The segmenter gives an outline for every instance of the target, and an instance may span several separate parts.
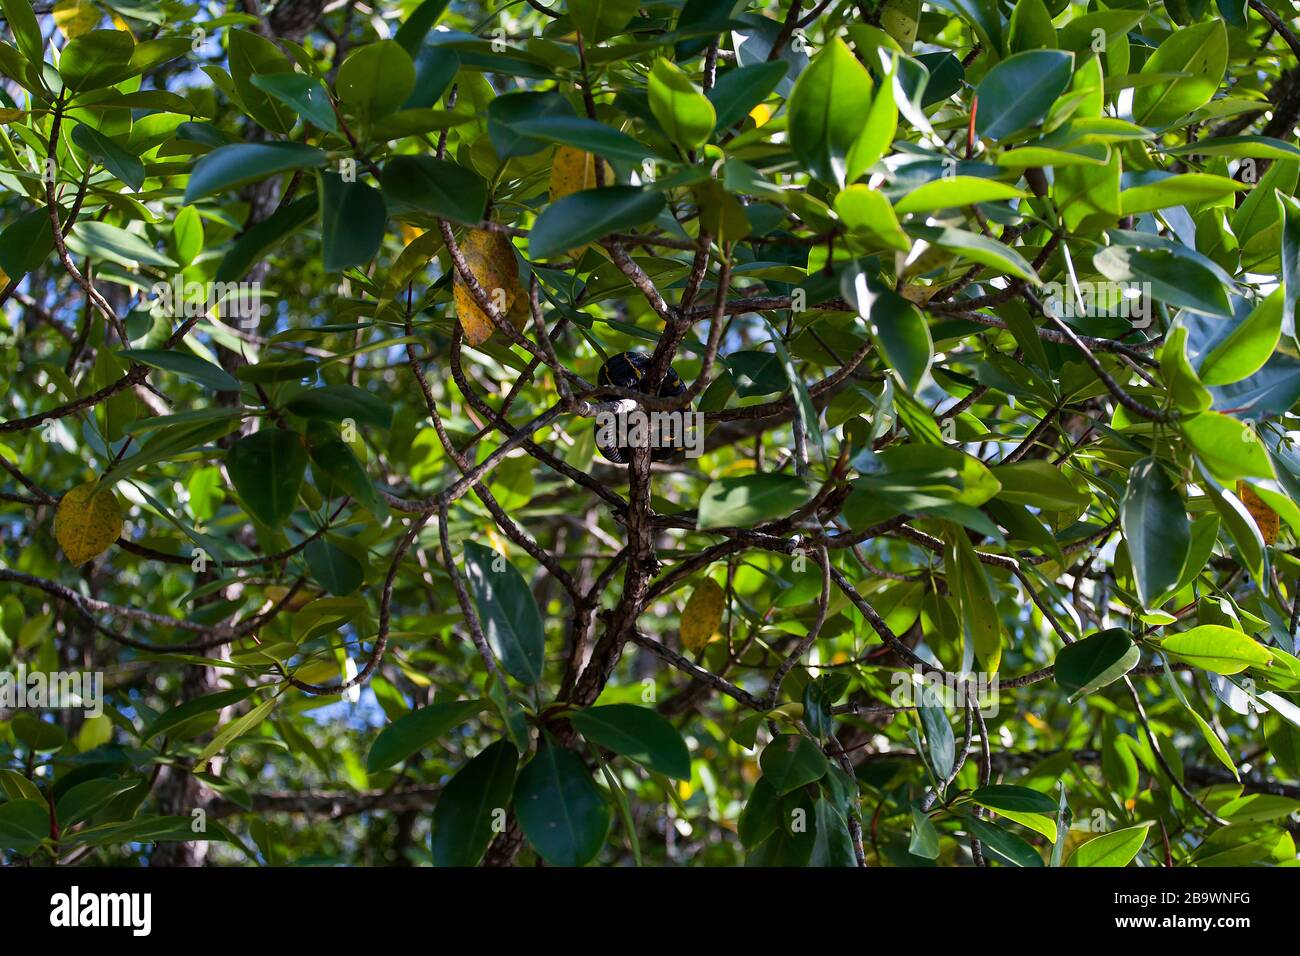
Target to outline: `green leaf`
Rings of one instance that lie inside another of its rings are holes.
[[[788,100],[790,146],[808,171],[823,184],[841,189],[847,185],[848,157],[862,131],[871,103],[872,82],[867,71],[841,39],[835,37],[823,47],[811,63],[800,75]]]
[[[207,196],[292,170],[316,168],[326,165],[326,154],[318,149],[297,143],[279,142],[262,143],[238,143],[220,147],[202,157],[195,165],[186,188],[183,203],[189,204]]]
[[[515,813],[524,835],[540,856],[553,866],[584,866],[596,857],[605,842],[612,820],[610,807],[580,757],[546,739],[539,747],[538,753],[519,775],[514,792]]]
[[[1082,867],[1125,867],[1134,859],[1145,843],[1151,823],[1119,830],[1103,834],[1082,844],[1074,851],[1067,865]]]
[[[737,833],[743,846],[750,849],[759,845],[781,826],[781,798],[766,780],[760,778],[754,785],[737,822]]]
[[[908,851],[915,856],[933,860],[938,859],[940,850],[938,831],[930,821],[927,815],[916,807],[911,807],[912,821],[912,830],[909,842]]]
[[[702,94],[682,71],[668,60],[658,59],[654,65],[648,84],[650,109],[670,139],[686,150],[695,149],[707,142],[717,122],[716,112],[710,100]]]
[[[1044,865],[1041,855],[1033,846],[1018,836],[995,824],[973,819],[968,822],[972,833],[981,841],[986,851],[991,851],[995,856],[1012,865],[1019,867],[1040,867]]]
[[[332,133],[338,133],[337,119],[328,94],[322,84],[314,78],[303,73],[282,72],[269,74],[255,74],[249,78],[254,86],[278,100],[322,130]]]
[[[532,593],[519,571],[500,554],[473,541],[467,541],[464,548],[465,569],[487,641],[507,672],[523,684],[536,684],[541,678],[545,662],[545,635],[542,617]]]
[[[8,277],[15,281],[26,273],[36,271],[43,263],[53,249],[53,227],[48,206],[42,206],[14,219],[0,231],[0,267]]]
[[[145,177],[144,167],[139,157],[122,147],[117,142],[85,124],[79,124],[73,129],[71,137],[73,142],[89,155],[100,162],[111,173],[134,190],[138,191],[142,188]]]
[[[318,208],[318,196],[314,192],[293,201],[279,209],[267,218],[258,222],[237,238],[220,263],[214,277],[214,282],[235,282],[243,278],[256,262],[267,254],[282,241],[314,217]]]
[[[1116,282],[1149,282],[1153,297],[1168,304],[1226,318],[1233,314],[1226,289],[1215,274],[1203,265],[1165,249],[1140,249],[1129,246],[1111,245],[1094,254],[1093,264],[1105,277]]]
[[[1267,667],[1272,659],[1267,649],[1242,632],[1220,625],[1206,624],[1170,636],[1160,643],[1161,650],[1173,657],[1214,673],[1236,674],[1252,666]]]
[[[815,867],[857,867],[857,862],[853,844],[846,820],[835,805],[823,795],[819,795],[814,803],[813,826],[815,837],[808,865]]]
[[[585,40],[589,43],[596,43],[622,32],[636,14],[639,4],[636,0],[569,0],[568,7],[569,15]]]
[[[698,509],[697,526],[700,530],[723,527],[750,527],[768,520],[789,514],[810,500],[814,490],[808,482],[795,476],[765,473],[718,479],[709,485],[700,500]]]
[[[863,184],[854,184],[837,194],[834,203],[835,211],[850,232],[873,239],[897,251],[908,252],[911,248],[911,241],[903,231],[888,199],[884,194]]]
[[[940,248],[957,254],[998,274],[1006,274],[1028,280],[1036,285],[1040,280],[1032,265],[1016,250],[995,239],[958,228],[922,226],[913,221],[907,227],[910,234]]]
[[[270,696],[247,712],[222,726],[212,739],[200,752],[195,759],[194,768],[195,772],[203,772],[211,759],[226,750],[234,741],[256,729],[269,715],[280,701],[280,696]]]
[[[572,711],[568,716],[574,727],[591,742],[627,757],[653,770],[679,780],[689,780],[691,775],[689,754],[680,734],[668,721],[651,709],[628,704],[613,704]]]
[[[856,306],[858,313],[889,365],[897,374],[908,391],[915,391],[928,373],[933,356],[933,346],[928,325],[915,305],[892,290],[875,276],[859,270],[851,269],[846,271],[842,282],[845,298]]]
[[[322,477],[371,511],[382,522],[389,512],[387,502],[380,497],[361,463],[348,445],[335,435],[319,436],[309,429],[309,452],[316,483],[320,487]]]
[[[601,156],[612,161],[638,164],[657,153],[628,134],[604,124],[582,117],[567,115],[555,115],[538,118],[513,120],[509,124],[509,129],[520,136],[545,142],[562,144]]]
[[[95,220],[82,220],[77,222],[69,236],[69,247],[81,254],[109,260],[130,267],[138,265],[152,265],[172,270],[178,266],[172,259],[156,251],[150,243],[133,232]]]
[[[297,110],[268,95],[252,81],[256,75],[292,74],[293,64],[270,39],[250,30],[229,30],[227,34],[228,55],[230,78],[236,98],[243,110],[260,125],[273,133],[287,135],[293,128],[297,119]]]
[[[630,229],[654,219],[664,207],[665,199],[662,193],[630,186],[609,186],[602,188],[581,191],[568,195],[549,205],[537,218],[530,233],[529,250],[531,257],[538,259],[551,258],[599,239],[611,233]]]
[[[433,815],[432,853],[435,867],[472,867],[478,865],[495,835],[494,825],[503,818],[514,788],[519,752],[510,741],[502,739],[493,743],[465,765],[446,785],[436,804]]]
[[[1121,524],[1128,547],[1138,596],[1144,608],[1156,608],[1166,593],[1176,585],[1190,547],[1190,526],[1183,500],[1158,462],[1152,458],[1145,458],[1135,464],[1130,473],[1121,509]]]
[[[995,65],[985,76],[976,89],[978,104],[974,129],[980,137],[997,142],[1038,123],[1046,116],[1068,85],[1073,71],[1074,57],[1070,52],[1056,50],[1032,50],[1015,54]]]
[[[416,57],[425,38],[449,5],[449,0],[425,0],[408,15],[395,35],[395,40],[412,58]]]
[[[1000,499],[1046,510],[1070,510],[1085,507],[1092,498],[1088,493],[1078,491],[1061,470],[1045,461],[1026,460],[1010,464],[1000,464],[989,470],[1002,487],[996,496]]]
[[[368,773],[376,773],[395,766],[431,744],[446,733],[482,711],[485,705],[484,701],[475,699],[432,704],[409,712],[386,726],[375,739],[367,757],[366,768]]]
[[[191,206],[181,207],[174,220],[172,229],[175,248],[181,266],[189,266],[203,250],[204,240],[204,233],[201,218],[197,210]]]
[[[1025,197],[1026,193],[1011,185],[986,178],[956,175],[939,178],[923,184],[910,192],[895,204],[894,210],[898,215],[936,211],[944,209]]]
[[[130,64],[135,45],[130,32],[115,30],[95,30],[70,40],[63,49],[59,64],[59,72],[68,91],[84,92],[115,84],[133,75],[135,71]]]
[[[779,794],[783,795],[821,779],[829,770],[829,762],[819,746],[809,739],[797,734],[776,735],[764,749],[759,760],[764,780]]]
[[[378,252],[383,240],[387,216],[384,200],[379,190],[360,181],[348,181],[332,172],[321,176],[321,221],[324,270],[332,272],[369,263]]]
[[[892,60],[887,68],[882,67],[880,83],[873,96],[863,129],[849,151],[847,159],[846,181],[852,182],[856,180],[878,162],[889,150],[897,131],[898,110],[894,97],[894,84],[898,64]]]
[[[715,130],[722,131],[742,120],[771,94],[790,69],[786,61],[779,59],[774,61],[750,65],[720,73],[713,88],[706,95],[716,111]]]
[[[391,214],[398,215],[411,212],[422,213],[470,225],[476,225],[482,220],[487,202],[487,185],[477,174],[457,164],[427,156],[396,156],[385,165],[383,181],[383,197]]]
[[[227,453],[226,468],[236,489],[251,515],[273,528],[289,517],[295,507],[308,457],[302,438],[296,433],[270,427],[240,439]]]
[[[18,712],[11,718],[11,727],[14,735],[20,743],[35,752],[51,752],[59,750],[67,743],[67,734],[59,724],[41,719],[36,713]]]
[[[364,569],[357,559],[322,537],[310,542],[305,548],[304,556],[315,581],[331,594],[337,596],[345,596],[356,591],[364,581]]]
[[[920,690],[917,706],[918,715],[925,737],[926,750],[930,765],[939,780],[945,780],[954,768],[956,759],[956,747],[952,727],[941,701],[934,689],[925,684]]]
[[[69,788],[58,800],[55,813],[60,829],[66,829],[87,819],[110,802],[116,796],[139,785],[138,780],[115,778],[101,778],[84,781]]]
[[[157,716],[145,729],[141,735],[142,742],[146,743],[160,736],[171,736],[172,732],[193,720],[206,714],[214,714],[220,710],[246,699],[259,689],[255,686],[248,686],[207,695],[188,701]]]
[[[42,31],[30,0],[0,0],[0,8],[4,13],[4,17],[13,33],[19,49],[28,62],[39,69],[44,59],[43,55],[44,41]]]
[[[310,419],[335,422],[349,420],[387,430],[392,427],[393,407],[364,389],[349,385],[330,385],[301,392],[288,401],[285,407],[294,414]]]
[[[39,848],[43,839],[49,836],[49,810],[44,804],[30,799],[12,799],[0,805],[0,848],[14,851],[18,856],[29,856]]]
[[[221,392],[240,392],[241,383],[222,368],[192,354],[181,352],[156,349],[128,349],[118,353],[123,357],[135,362],[172,373],[210,389]]]
[[[1230,416],[1208,410],[1181,423],[1182,434],[1203,465],[1222,483],[1250,477],[1273,478],[1274,471],[1267,453],[1255,430],[1245,423]]]
[[[403,105],[415,87],[416,79],[415,67],[411,57],[396,40],[379,40],[354,49],[347,57],[339,68],[335,86],[340,100],[367,123],[394,112]]]
[[[1135,667],[1140,659],[1140,651],[1129,632],[1119,628],[1112,628],[1092,634],[1061,648],[1056,655],[1053,672],[1056,683],[1071,694],[1067,700],[1071,703],[1106,686],[1122,677]]]
[[[958,595],[961,603],[963,632],[968,646],[972,648],[976,659],[988,672],[997,672],[1001,659],[1001,625],[988,578],[969,538],[962,528],[953,527],[948,537],[953,546],[955,568],[949,567],[950,574],[955,573]]]
[[[1240,381],[1256,373],[1273,354],[1280,340],[1283,321],[1283,289],[1279,288],[1257,304],[1243,320],[1236,321],[1231,331],[1215,345],[1201,361],[1198,371],[1200,380],[1207,386],[1225,385]]]
[[[1218,88],[1223,78],[1228,56],[1227,34],[1222,19],[1213,19],[1174,31],[1143,64],[1141,75],[1153,77],[1171,77],[1135,87],[1133,96],[1132,113],[1134,122],[1148,127],[1161,127],[1171,123],[1208,102]]]
[[[1025,787],[1005,784],[1001,785],[986,785],[975,790],[971,795],[971,799],[982,806],[1000,812],[1009,811],[1023,813],[1055,814],[1057,810],[1057,801],[1045,793]]]
[[[1168,176],[1146,184],[1125,189],[1120,194],[1121,212],[1127,216],[1173,207],[1206,202],[1232,195],[1246,186],[1228,177],[1199,173],[1187,173]]]

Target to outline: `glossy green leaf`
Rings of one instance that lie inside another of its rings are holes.
[[[432,744],[439,738],[481,712],[485,706],[483,700],[461,700],[463,701],[437,702],[411,711],[384,727],[371,745],[366,762],[366,770],[372,774],[396,766]]]
[[[524,835],[542,858],[554,866],[585,866],[598,854],[605,842],[611,823],[611,813],[608,803],[580,758],[572,752],[547,740],[542,742],[536,755],[520,772],[514,791],[515,812]]]
[[[690,758],[680,733],[666,720],[651,709],[627,704],[611,704],[574,711],[568,716],[575,728],[594,744],[611,750],[667,776],[683,780],[690,779]]]
[[[486,748],[459,770],[446,785],[434,809],[432,847],[434,865],[445,867],[470,867],[478,865],[495,835],[495,826],[504,819],[514,788],[519,753],[509,740],[498,740]]]
[[[464,548],[466,573],[487,641],[507,672],[525,685],[540,681],[545,661],[545,633],[542,619],[535,600],[525,580],[516,568],[501,555],[473,541],[465,541]]]

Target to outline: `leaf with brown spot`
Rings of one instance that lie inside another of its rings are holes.
[[[506,235],[486,230],[470,230],[461,244],[461,250],[471,274],[483,289],[491,303],[505,314],[516,328],[521,327],[527,314],[526,297],[520,285],[517,262],[512,244]],[[479,346],[492,336],[494,326],[490,316],[480,308],[458,272],[454,275],[453,292],[457,314],[468,345]]]
[[[1276,544],[1280,527],[1280,515],[1272,508],[1246,483],[1239,480],[1237,486],[1237,494],[1255,522],[1266,545]]]
[[[685,605],[681,616],[680,635],[683,645],[692,652],[699,652],[709,643],[721,624],[725,600],[723,588],[710,578],[705,578],[698,584]]]
[[[102,487],[96,482],[90,482],[72,489],[63,496],[57,508],[54,525],[55,537],[66,556],[75,566],[80,566],[105,552],[120,536],[123,524],[121,507],[110,487]]]

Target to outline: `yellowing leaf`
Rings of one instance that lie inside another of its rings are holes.
[[[403,222],[399,224],[404,243],[409,244],[425,233],[424,229]]]
[[[748,115],[754,122],[756,127],[762,127],[772,118],[772,109],[765,104],[760,104],[752,109]]]
[[[503,314],[509,317],[516,328],[522,327],[527,311],[526,297],[520,285],[517,262],[512,244],[505,235],[487,230],[471,230],[461,244],[461,249],[471,273],[485,292],[490,303]],[[479,308],[472,294],[457,272],[454,278],[453,291],[457,314],[468,345],[477,346],[491,337],[494,328],[491,318]]]
[[[577,192],[598,188],[596,173],[597,157],[593,154],[564,145],[557,148],[552,161],[548,198],[552,202]],[[611,166],[604,160],[603,185],[615,184],[615,175]],[[568,258],[578,259],[588,246],[565,251]]]
[[[99,24],[102,14],[89,0],[60,0],[55,5],[52,12],[55,23],[66,39],[72,39],[91,31]]]
[[[1278,513],[1274,510],[1250,487],[1245,482],[1238,480],[1237,489],[1238,496],[1254,520],[1266,545],[1272,545],[1276,543],[1280,526],[1280,518]]]
[[[28,113],[24,110],[8,108],[0,108],[0,123],[8,124],[24,118]]]
[[[692,652],[698,652],[708,644],[720,626],[724,609],[725,597],[722,587],[713,580],[706,578],[698,584],[685,605],[681,615],[680,634],[682,644]]]
[[[106,551],[120,536],[123,523],[121,508],[111,488],[101,487],[94,481],[72,489],[64,495],[58,506],[54,524],[55,537],[68,559],[75,565],[82,565]]]
[[[557,147],[552,163],[549,188],[549,198],[551,202],[580,191],[597,188],[596,167],[596,158],[593,154],[564,145]],[[614,183],[614,172],[607,162],[604,165],[604,184]]]

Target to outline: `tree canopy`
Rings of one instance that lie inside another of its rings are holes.
[[[556,865],[1071,866],[1293,864],[1300,795],[1300,506],[1300,346],[1295,319],[1300,290],[1300,41],[1286,0],[552,0],[325,3],[320,0],[0,0],[0,470],[0,859],[12,863]]]

